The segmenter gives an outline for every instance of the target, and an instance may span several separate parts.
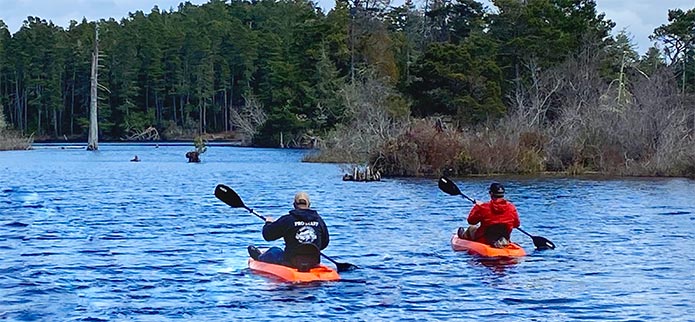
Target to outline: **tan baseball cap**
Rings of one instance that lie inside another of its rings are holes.
[[[304,205],[307,207],[311,206],[310,205],[310,200],[308,195],[306,192],[300,191],[295,194],[294,200],[294,204],[297,205]]]

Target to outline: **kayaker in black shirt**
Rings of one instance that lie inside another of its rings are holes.
[[[271,217],[266,217],[266,222],[262,231],[263,236],[266,241],[272,241],[280,238],[284,238],[285,246],[284,250],[277,247],[272,247],[265,252],[261,253],[255,246],[251,245],[248,248],[249,253],[252,258],[265,262],[291,266],[292,259],[299,250],[304,248],[309,244],[315,245],[318,250],[323,250],[329,245],[329,234],[325,223],[319,214],[314,210],[310,209],[310,203],[309,196],[304,192],[299,192],[295,195],[293,204],[294,208],[288,214],[281,216],[278,220],[274,221]],[[319,255],[317,250],[316,254],[317,260]]]

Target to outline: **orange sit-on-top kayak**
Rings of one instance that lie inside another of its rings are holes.
[[[468,253],[485,257],[519,257],[527,255],[522,247],[515,243],[511,243],[503,248],[498,248],[482,243],[459,238],[455,233],[451,239],[451,244],[454,251],[467,251]]]
[[[318,281],[335,281],[340,280],[340,276],[336,270],[328,266],[322,265],[312,268],[307,272],[301,272],[297,269],[292,267],[259,261],[249,258],[248,261],[248,265],[251,270],[276,277],[287,282],[298,283]]]

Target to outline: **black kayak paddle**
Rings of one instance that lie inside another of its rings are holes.
[[[243,208],[261,219],[265,221],[266,219],[265,217],[257,213],[251,208],[247,207],[241,199],[239,195],[231,188],[223,184],[218,184],[215,189],[214,193],[217,198],[222,201],[226,204],[234,208]],[[324,254],[320,252],[321,255],[336,265],[338,272],[342,272],[351,270],[359,268],[359,267],[350,263],[342,263],[338,262]]]
[[[473,203],[476,201],[462,193],[458,187],[453,181],[448,178],[443,176],[439,179],[438,183],[438,187],[444,192],[452,196],[459,195]],[[539,236],[534,236],[528,233],[521,228],[517,227],[516,229],[520,231],[524,234],[532,238],[535,247],[539,250],[551,249],[555,249],[555,245],[549,240],[543,237]]]

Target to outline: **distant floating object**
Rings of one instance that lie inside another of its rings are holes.
[[[139,162],[141,161],[136,154],[133,159],[129,160],[132,162]]]

